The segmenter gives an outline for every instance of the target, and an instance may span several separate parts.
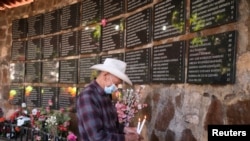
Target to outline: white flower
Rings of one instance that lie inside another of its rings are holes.
[[[46,122],[48,125],[49,126],[57,125],[57,121],[56,116],[50,116],[46,121]]]
[[[37,109],[33,109],[32,111],[32,115],[36,116],[35,115],[37,114],[38,110]]]

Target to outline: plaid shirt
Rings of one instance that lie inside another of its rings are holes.
[[[98,85],[96,81],[94,81],[84,89],[80,94],[77,99],[77,111],[78,123],[79,135],[78,140],[81,141],[125,141],[125,137],[123,133],[122,133],[124,126],[120,125],[118,121],[116,110],[111,100],[109,95],[105,94],[103,88],[102,88]]]

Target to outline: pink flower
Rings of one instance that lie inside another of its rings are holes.
[[[46,112],[49,113],[50,113],[50,107],[46,107]]]
[[[101,21],[101,25],[104,27],[105,25],[106,27],[107,21],[106,19],[102,19]]]
[[[49,100],[48,101],[48,105],[51,106],[53,105],[53,103],[51,99]]]
[[[122,94],[120,90],[119,97],[119,101],[116,102],[115,107],[117,111],[118,119],[120,123],[125,123],[123,124],[128,125],[135,116],[135,114],[139,112],[139,110],[141,110],[145,107],[147,107],[147,104],[143,104],[140,99],[141,97],[141,90],[145,87],[140,87],[139,90],[126,89],[128,90],[123,92]]]
[[[41,140],[41,136],[37,136],[39,135],[35,136],[36,141],[40,141]]]
[[[67,140],[70,141],[76,141],[77,137],[73,132],[69,132],[68,137],[67,135]]]
[[[60,113],[62,113],[66,110],[64,108],[60,108]]]

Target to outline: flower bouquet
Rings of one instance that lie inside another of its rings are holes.
[[[70,117],[68,111],[62,108],[59,110],[53,110],[50,108],[52,105],[51,101],[49,101],[49,106],[45,108],[35,109],[32,110],[31,119],[31,124],[34,129],[39,132],[43,132],[47,133],[50,137],[54,137],[59,136],[57,137],[62,137],[66,138],[68,134],[68,126],[69,128],[71,118]],[[37,140],[39,140],[41,138],[39,134],[36,135]]]
[[[144,109],[142,108],[147,107],[147,104],[141,102],[142,92],[141,94],[142,90],[146,87],[143,85],[142,85],[136,90],[131,89],[121,90],[116,92],[116,96],[118,97],[118,100],[115,105],[116,109],[118,114],[119,122],[125,124],[123,125],[128,126],[131,121],[135,116],[135,114],[139,112],[139,110]]]

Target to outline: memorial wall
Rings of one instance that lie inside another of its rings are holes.
[[[80,88],[91,81],[92,70],[88,68],[97,63],[103,62],[105,58],[110,57],[121,59],[127,62],[127,70],[126,72],[134,84],[147,84],[156,83],[171,84],[175,83],[208,84],[233,84],[235,81],[237,41],[237,31],[233,30],[212,35],[203,36],[199,34],[200,31],[230,23],[236,22],[238,17],[238,0],[223,0],[219,1],[213,0],[208,1],[194,0],[190,1],[190,11],[186,11],[187,2],[184,0],[164,0],[154,4],[153,5],[152,0],[136,1],[128,0],[85,0],[55,10],[21,19],[16,19],[12,21],[12,35],[11,64],[11,90],[15,90],[17,93],[12,100],[12,104],[19,105],[23,102],[26,102],[28,106],[35,107],[46,106],[48,100],[51,99],[56,103],[53,108],[57,109],[62,108],[66,108],[74,103],[74,99]],[[186,40],[172,41],[160,44],[153,44],[164,39],[173,38],[188,33],[197,33],[195,37]],[[137,10],[146,5],[150,5],[143,9]],[[186,15],[190,15],[190,19],[186,20]],[[133,13],[128,16],[126,13]]]

